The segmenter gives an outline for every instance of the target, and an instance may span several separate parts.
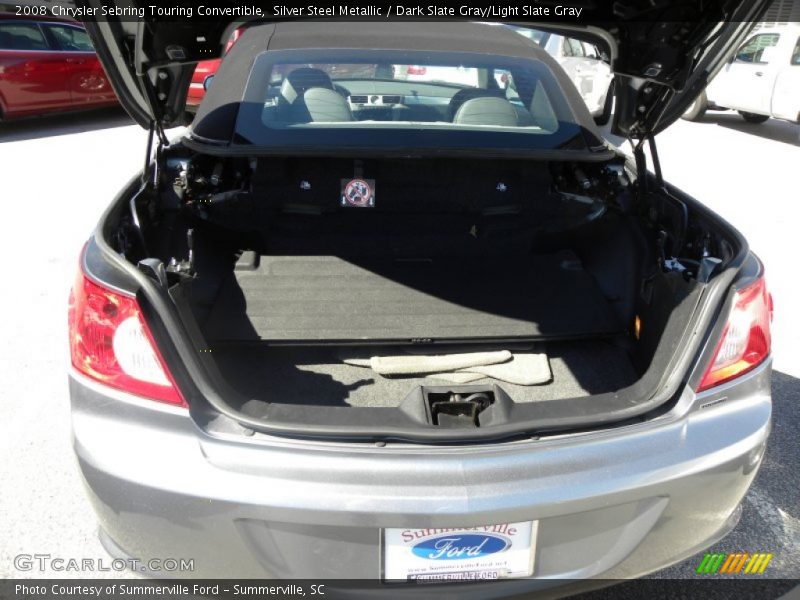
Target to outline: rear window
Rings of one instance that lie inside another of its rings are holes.
[[[758,64],[767,64],[763,59],[765,49],[776,46],[780,38],[780,34],[761,34],[751,37],[739,50],[735,58],[737,62],[753,63]]]
[[[477,147],[585,148],[580,127],[549,68],[538,60],[464,53],[333,49],[329,50],[293,50],[262,52],[254,61],[236,121],[236,140],[239,144],[320,146]]]
[[[82,52],[89,52],[93,51],[93,47],[87,33],[83,30],[78,28],[62,25],[45,25],[56,41],[60,49],[65,51]]]
[[[10,50],[33,51],[48,50],[48,46],[43,34],[37,25],[33,24],[19,23],[0,23],[0,49]]]

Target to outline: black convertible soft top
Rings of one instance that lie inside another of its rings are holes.
[[[233,139],[237,115],[255,58],[265,51],[312,49],[375,50],[406,50],[440,52],[461,52],[535,60],[545,64],[553,74],[568,104],[574,119],[593,139],[589,140],[589,146],[601,146],[603,142],[585,105],[574,85],[556,62],[541,48],[526,38],[503,26],[466,22],[335,22],[299,21],[295,22],[263,23],[249,26],[243,33],[226,58],[198,111],[192,127],[191,136],[196,141],[226,145]]]

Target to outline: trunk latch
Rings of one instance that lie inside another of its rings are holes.
[[[432,423],[437,426],[451,428],[467,428],[479,426],[478,415],[489,406],[494,403],[494,392],[485,392],[465,393],[443,392],[430,392],[427,396]]]

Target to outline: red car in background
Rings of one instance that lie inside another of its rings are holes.
[[[83,27],[77,22],[51,18],[43,20],[0,13],[0,120],[40,115],[54,112],[76,110],[115,105],[118,101]]]
[[[214,76],[220,64],[222,59],[215,59],[198,62],[192,77],[187,96],[186,106],[188,110],[193,111],[197,108],[204,98],[208,78]]]
[[[216,59],[208,60],[198,62],[192,77],[187,96],[186,107],[190,111],[195,111],[204,98],[206,89],[210,80],[216,73],[222,59]],[[244,28],[236,29],[226,44],[223,55],[227,53],[239,38]]]

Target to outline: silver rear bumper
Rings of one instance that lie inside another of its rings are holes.
[[[70,379],[74,445],[86,486],[112,553],[140,558],[163,557],[194,559],[194,571],[181,575],[202,578],[343,578],[379,580],[381,576],[381,529],[387,527],[459,527],[539,519],[534,581],[516,582],[512,587],[553,585],[540,579],[617,578],[633,577],[665,567],[713,543],[736,523],[739,506],[761,463],[771,424],[770,367],[768,362],[747,375],[697,398],[688,389],[671,412],[645,423],[558,438],[469,447],[428,447],[408,445],[337,444],[254,436],[212,436],[200,430],[186,412],[110,391],[74,373]]]

